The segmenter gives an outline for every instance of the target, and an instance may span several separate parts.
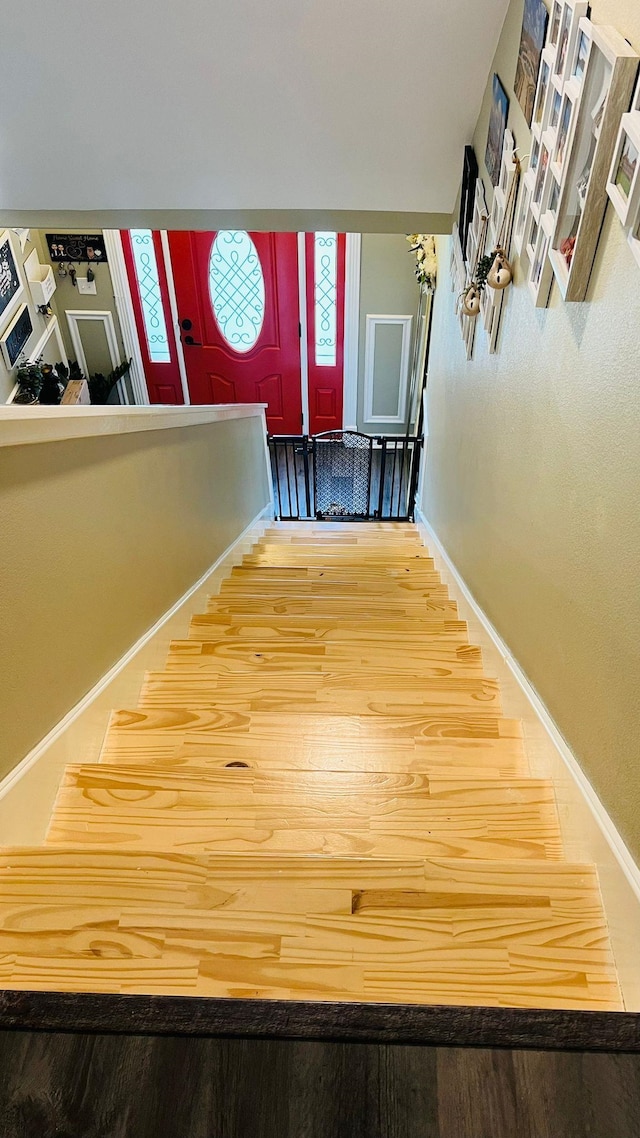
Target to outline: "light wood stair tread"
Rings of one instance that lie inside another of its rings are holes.
[[[404,859],[275,858],[269,855],[205,856],[97,850],[83,845],[73,850],[0,850],[0,974],[4,986],[74,990],[268,996],[379,1000],[384,986],[390,1001],[433,1002],[442,991],[449,1001],[472,1004],[615,1008],[619,999],[597,893],[597,879],[590,867],[553,864]]]

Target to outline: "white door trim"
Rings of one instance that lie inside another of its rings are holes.
[[[83,322],[94,322],[101,323],[104,328],[112,370],[116,369],[120,363],[118,342],[113,314],[110,310],[101,311],[87,310],[65,310],[65,314],[73,347],[75,352],[77,361],[83,373],[88,379],[89,371],[78,325]],[[115,387],[121,404],[129,404],[129,394],[122,378]]]
[[[343,429],[357,429],[357,404],[359,352],[360,295],[361,267],[361,233],[346,233],[345,294],[343,398]]]
[[[124,255],[120,230],[104,229],[103,235],[111,277],[115,304],[126,356],[132,361],[129,375],[136,405],[149,405],[150,403],[131,294]]]
[[[175,342],[183,396],[185,405],[191,404],[184,353],[181,337],[174,277],[173,273],[168,235],[167,231],[161,230],[160,234],[167,280],[171,315],[173,325]]]
[[[308,339],[307,304],[307,283],[306,276],[307,272],[306,257],[306,233],[298,232],[298,271],[299,293],[300,351],[302,413],[303,417],[302,434],[308,434],[310,421],[309,394]]]
[[[381,423],[404,424],[406,416],[406,408],[409,372],[411,336],[413,317],[409,315],[379,315],[367,314],[366,319],[364,384],[364,419],[366,423]],[[393,324],[402,326],[402,338],[399,379],[396,415],[373,415],[374,394],[375,340],[377,326],[386,324]]]

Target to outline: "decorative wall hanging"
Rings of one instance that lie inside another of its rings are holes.
[[[437,280],[437,261],[435,237],[431,235],[421,234],[408,235],[407,240],[410,244],[410,252],[415,254],[416,258],[415,275],[421,290],[425,292],[435,292]]]
[[[614,29],[595,25],[585,16],[589,6],[581,0],[554,0],[534,105],[531,160],[525,179],[515,227],[515,248],[529,260],[527,282],[536,306],[547,307],[554,275],[565,301],[583,301],[586,296],[607,202],[606,185],[612,162],[621,113],[629,105],[638,65],[638,55]],[[622,165],[630,171],[633,155],[629,150]]]
[[[9,235],[6,231],[0,239],[0,327],[6,324],[9,318],[18,305],[24,290],[14,255]]]
[[[499,184],[495,189],[487,238],[487,248],[491,250],[490,257],[491,262],[486,279],[487,287],[482,291],[481,304],[482,323],[488,337],[490,354],[495,354],[497,347],[506,290],[514,277],[510,261],[518,190],[521,173],[521,164],[515,149],[515,141],[511,131],[507,130],[505,135]]]
[[[479,289],[477,285],[478,267],[485,253],[487,228],[489,220],[484,184],[480,178],[476,184],[473,218],[468,231],[465,254],[463,254],[458,227],[454,225],[453,232],[451,266],[453,287],[456,299],[456,312],[459,320],[460,328],[468,359],[472,359],[475,342],[477,319],[480,309]]]
[[[509,106],[509,98],[497,74],[494,74],[492,88],[492,102],[490,114],[485,161],[486,168],[493,185],[497,185],[499,179],[504,138],[507,122]]]
[[[103,234],[45,234],[51,262],[56,263],[70,262],[107,263],[107,257]]]
[[[514,86],[515,94],[523,111],[527,124],[531,126],[542,52],[544,47],[548,23],[548,12],[544,0],[525,0],[521,38]]]

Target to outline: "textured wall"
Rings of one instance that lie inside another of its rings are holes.
[[[609,206],[587,304],[564,305],[555,286],[549,310],[535,311],[520,272],[508,297],[498,356],[488,356],[484,333],[479,331],[474,362],[465,362],[447,276],[448,240],[439,241],[441,277],[436,302],[428,410],[430,435],[423,507],[460,571],[536,687],[636,856],[640,855],[640,595],[640,478],[638,353],[640,348],[640,274],[613,210]],[[640,7],[635,0],[594,0],[594,20],[613,25],[640,48]],[[504,82],[513,82],[523,0],[513,0],[495,65]],[[484,155],[487,115],[486,102],[475,141],[479,159]],[[514,118],[517,142],[526,154],[529,143]]]
[[[0,448],[0,531],[2,535],[0,617],[4,677],[0,689],[0,777],[12,768],[170,606],[195,582],[261,510],[269,500],[262,435],[262,419],[255,417],[171,430]]]

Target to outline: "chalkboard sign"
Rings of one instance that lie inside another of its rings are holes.
[[[6,365],[10,369],[14,366],[33,331],[32,323],[27,305],[23,304],[13,321],[2,337],[0,344]]]
[[[0,244],[0,324],[4,322],[4,317],[8,318],[11,310],[16,306],[18,296],[22,292],[22,287],[9,238],[7,234]]]
[[[107,258],[103,234],[45,234],[51,262],[56,263],[69,262],[106,263]]]

